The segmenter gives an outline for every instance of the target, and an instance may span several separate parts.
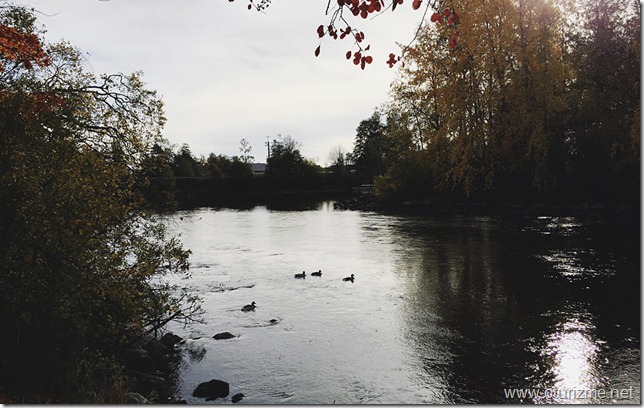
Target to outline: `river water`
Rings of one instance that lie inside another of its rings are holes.
[[[169,327],[187,340],[176,395],[190,403],[206,402],[191,395],[198,384],[214,378],[230,382],[230,396],[210,403],[230,403],[231,395],[244,393],[242,404],[391,404],[547,402],[554,403],[640,403],[640,233],[638,220],[543,216],[399,216],[335,210],[329,201],[294,209],[278,209],[261,206],[241,210],[205,208],[178,212],[168,219],[169,228],[191,251],[191,279],[178,282],[203,298],[205,324]],[[227,331],[238,337],[227,340],[214,340],[214,334]],[[255,301],[256,311],[242,312],[241,307]],[[307,272],[306,279],[295,279],[293,274]],[[354,273],[353,283],[341,280]],[[320,269],[322,277],[309,276]]]

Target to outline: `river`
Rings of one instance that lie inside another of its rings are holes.
[[[185,247],[191,249],[191,278],[177,283],[202,297],[205,324],[187,325],[171,324],[170,329],[186,339],[176,395],[190,403],[204,403],[191,395],[198,384],[214,378],[230,382],[230,396],[210,403],[230,403],[231,395],[244,393],[242,404],[391,404],[563,402],[590,403],[640,403],[640,222],[623,217],[607,218],[540,216],[397,216],[366,212],[334,210],[331,200],[298,208],[202,209],[179,211],[166,220],[171,234],[178,234]],[[227,340],[214,340],[213,334],[229,331],[238,337]],[[241,307],[254,301],[257,306],[253,312],[242,312]],[[294,279],[294,274],[306,271],[306,279]],[[321,278],[309,275],[321,269]],[[342,280],[353,273],[354,282]]]

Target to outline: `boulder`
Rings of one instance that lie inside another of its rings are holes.
[[[169,332],[168,331],[160,340],[160,342],[169,349],[173,349],[175,345],[183,341],[181,337]]]
[[[217,398],[221,398],[225,397],[229,395],[229,385],[227,382],[215,379],[199,384],[197,388],[193,392],[192,396],[200,398],[204,398],[208,401],[213,400]]]
[[[231,399],[233,403],[236,403],[242,400],[244,396],[244,394],[242,393],[237,393],[239,394],[235,394]]]
[[[236,336],[229,332],[222,332],[213,336],[214,339],[218,340],[235,338]]]

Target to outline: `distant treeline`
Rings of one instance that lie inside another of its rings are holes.
[[[301,144],[289,136],[280,137],[271,143],[270,155],[265,163],[253,172],[253,157],[249,155],[250,147],[242,140],[243,154],[239,156],[219,155],[212,153],[207,157],[195,158],[187,144],[182,145],[175,153],[171,147],[155,144],[149,155],[144,159],[140,175],[140,186],[148,202],[158,208],[175,208],[179,206],[214,205],[228,204],[237,205],[247,202],[260,202],[278,197],[307,194],[328,195],[352,191],[352,187],[360,183],[361,177],[340,159],[331,166],[324,168],[303,157],[299,149]]]

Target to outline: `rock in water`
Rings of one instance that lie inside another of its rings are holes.
[[[244,396],[244,394],[242,393],[238,393],[233,396],[232,399],[231,399],[233,403],[236,403],[242,400]]]
[[[204,398],[208,401],[213,400],[217,398],[221,398],[225,397],[229,395],[229,385],[227,382],[215,379],[199,384],[197,388],[194,390],[192,395],[195,397]]]
[[[224,339],[228,339],[235,338],[236,336],[229,332],[221,332],[223,333],[219,333],[213,336],[214,339],[219,340]]]
[[[184,340],[181,337],[169,332],[168,331],[160,340],[160,342],[169,349],[173,349],[175,345],[179,343]]]

